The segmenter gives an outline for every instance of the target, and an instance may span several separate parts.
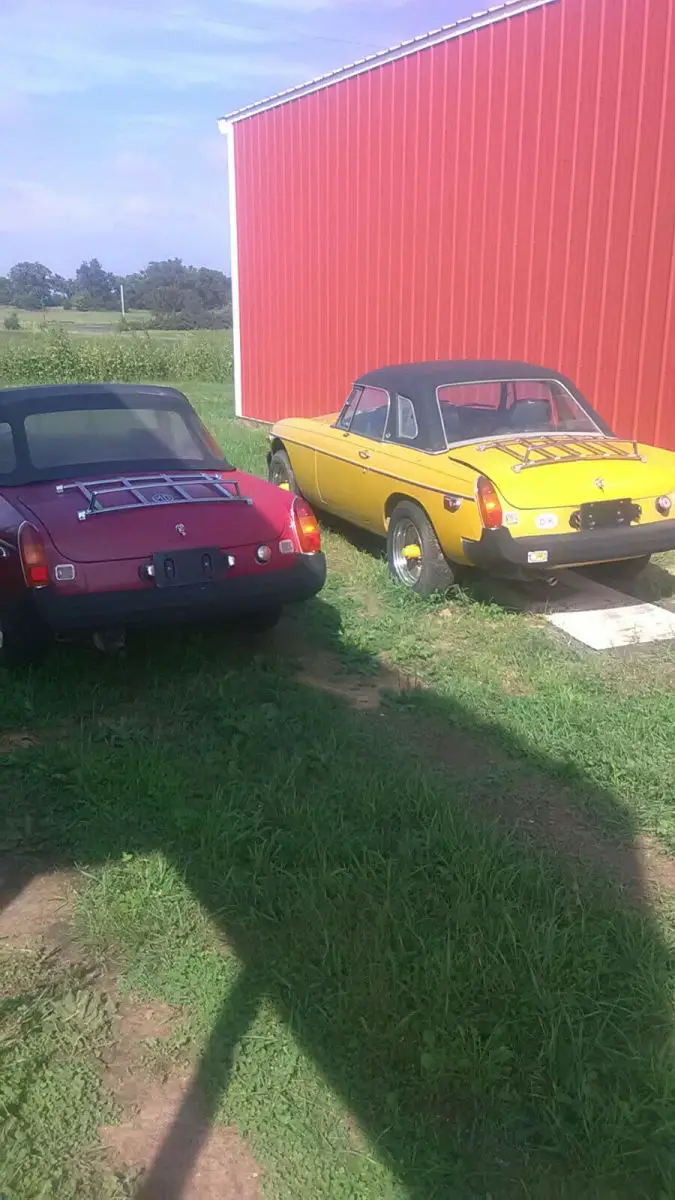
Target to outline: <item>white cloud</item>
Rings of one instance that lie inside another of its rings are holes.
[[[130,81],[162,81],[177,89],[206,84],[222,85],[271,76],[290,82],[303,78],[312,66],[287,49],[281,54],[268,30],[247,28],[235,22],[218,20],[206,15],[200,6],[146,4],[116,8],[90,0],[63,0],[57,5],[51,0],[24,0],[23,4],[3,13],[0,49],[0,73],[4,93],[46,95],[80,91],[103,84],[124,84]]]
[[[123,84],[130,80],[162,80],[177,88],[203,84],[233,85],[254,78],[272,78],[275,88],[313,77],[318,72],[314,53],[321,42],[339,41],[296,22],[318,13],[358,12],[363,0],[229,0],[224,18],[222,0],[118,0],[116,6],[103,0],[1,0],[0,76],[4,93],[46,95],[80,91],[99,84]],[[370,15],[400,9],[408,0],[367,0]],[[304,46],[300,56],[294,48],[299,42]],[[360,45],[357,35],[353,35],[354,48]]]

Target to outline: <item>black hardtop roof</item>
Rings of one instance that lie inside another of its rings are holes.
[[[552,379],[568,383],[565,377],[556,371],[531,364],[504,360],[434,360],[381,367],[363,374],[354,382],[358,385],[371,385],[394,391],[417,385],[429,390],[447,384],[472,383],[517,380],[533,380]]]
[[[177,403],[189,406],[188,398],[177,389],[156,385],[105,383],[73,383],[69,384],[26,386],[6,388],[0,388],[0,411],[7,406],[23,405],[28,408],[49,411],[51,406],[61,409],[64,401],[72,400],[81,403],[89,399],[100,402],[102,398],[115,399],[123,406],[128,406],[133,401],[153,401],[159,407],[164,403],[169,407],[175,407]]]

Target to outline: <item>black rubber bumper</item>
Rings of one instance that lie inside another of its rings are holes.
[[[566,567],[650,555],[675,549],[675,519],[671,518],[644,526],[637,526],[534,537],[513,537],[508,529],[484,530],[479,541],[463,539],[463,549],[468,560],[474,565],[485,569],[498,570],[539,572],[554,567]],[[533,554],[539,555],[535,562],[530,558]],[[542,561],[541,552],[545,552],[546,558]]]
[[[326,576],[326,557],[322,553],[298,557],[292,567],[233,578],[205,585],[140,589],[79,595],[59,595],[51,586],[36,591],[31,595],[38,617],[56,633],[90,632],[109,627],[141,627],[164,623],[195,622],[233,618],[309,599],[323,588]]]

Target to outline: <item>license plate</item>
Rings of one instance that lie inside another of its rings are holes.
[[[227,556],[218,548],[190,549],[153,554],[154,578],[155,585],[159,588],[211,583],[224,575],[227,569]]]
[[[630,499],[623,499],[616,501],[601,501],[582,504],[580,508],[581,524],[581,529],[587,531],[599,528],[629,526],[639,515],[637,507]]]

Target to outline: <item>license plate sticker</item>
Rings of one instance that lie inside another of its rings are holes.
[[[538,514],[535,519],[535,524],[538,530],[550,530],[556,528],[558,524],[558,518],[556,514],[550,512]]]
[[[527,560],[529,564],[548,563],[549,553],[547,550],[536,550],[534,551],[528,551]]]

